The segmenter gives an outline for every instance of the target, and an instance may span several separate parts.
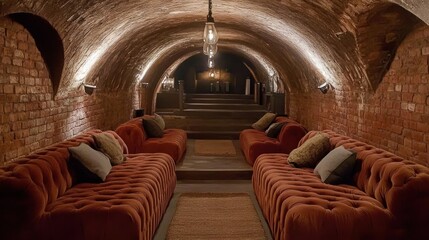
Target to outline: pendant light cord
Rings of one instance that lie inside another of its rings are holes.
[[[212,16],[212,0],[209,0],[208,9],[209,10],[208,13],[207,18],[207,22],[214,22],[214,18]]]

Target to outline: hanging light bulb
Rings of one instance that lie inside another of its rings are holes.
[[[203,52],[204,54],[210,56],[208,57],[213,57],[217,52],[217,46],[216,44],[212,44],[204,43],[203,48]]]
[[[203,41],[206,43],[211,44],[215,44],[218,42],[218,38],[219,38],[216,30],[214,22],[209,22],[209,19],[206,23],[204,31]]]
[[[213,1],[209,0],[209,11],[207,16],[207,20],[205,26],[203,35],[203,39],[204,43],[212,44],[216,44],[218,41],[218,35],[215,26],[214,22],[214,18],[212,16],[212,2]]]
[[[216,77],[215,76],[215,72],[214,69],[211,69],[209,73],[209,77],[212,78]]]
[[[203,49],[204,54],[210,56],[210,57],[214,56],[217,52],[217,43],[219,38],[218,35],[216,28],[215,29],[214,19],[212,16],[212,0],[209,0],[209,11],[207,16],[207,20],[205,26],[203,36],[203,40],[204,44]]]
[[[215,64],[214,59],[211,57],[209,57],[208,60],[208,67],[210,68],[214,68]]]

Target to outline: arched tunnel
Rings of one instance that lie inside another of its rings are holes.
[[[284,112],[310,130],[331,129],[343,134],[360,139],[414,161],[429,165],[429,119],[429,1],[369,0],[325,0],[321,1],[301,0],[235,0],[214,0],[212,10],[219,37],[218,54],[229,54],[248,66],[256,81],[268,84],[274,75],[278,80],[277,91],[284,94]],[[44,0],[3,0],[0,4],[0,45],[3,49],[0,73],[0,109],[1,115],[0,162],[4,163],[92,128],[113,129],[130,118],[134,109],[144,107],[147,113],[155,112],[156,98],[165,76],[170,76],[187,60],[201,54],[203,45],[202,36],[208,9],[207,1],[145,0],[82,0],[66,1]],[[83,92],[83,84],[96,85],[95,93],[89,96]],[[322,94],[317,87],[326,82],[331,86],[327,94]],[[144,84],[144,94],[140,93]]]

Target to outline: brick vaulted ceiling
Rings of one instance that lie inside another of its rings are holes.
[[[230,52],[241,57],[251,65],[261,79],[272,74],[278,74],[285,87],[285,91],[308,91],[324,81],[329,81],[335,88],[346,88],[355,87],[367,91],[374,91],[393,58],[397,47],[407,33],[417,24],[429,24],[429,1],[417,0],[317,0],[213,0],[213,14],[220,37],[219,46],[220,51]],[[53,85],[58,87],[57,95],[78,87],[83,81],[96,84],[107,91],[130,90],[139,82],[148,82],[153,90],[164,73],[188,57],[201,52],[202,46],[202,33],[207,13],[208,1],[200,0],[2,0],[0,4],[0,17],[16,13],[29,13],[41,17],[51,24],[62,40],[64,52],[64,65],[62,73]]]

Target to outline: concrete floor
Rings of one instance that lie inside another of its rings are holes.
[[[269,228],[262,214],[253,191],[251,179],[252,168],[245,160],[240,148],[238,140],[233,140],[237,155],[233,157],[201,156],[194,155],[194,144],[195,140],[189,139],[187,145],[187,152],[183,160],[177,166],[178,180],[173,198],[172,198],[154,238],[156,240],[161,240],[165,239],[167,234],[169,225],[175,213],[177,201],[181,193],[192,192],[238,193],[248,193],[253,201],[256,210],[261,220],[267,239],[272,239]],[[194,173],[202,173],[196,178]],[[238,174],[240,173],[246,172],[248,175]],[[178,176],[182,174],[181,180]],[[202,235],[200,239],[205,239]],[[215,180],[212,176],[216,176]]]

